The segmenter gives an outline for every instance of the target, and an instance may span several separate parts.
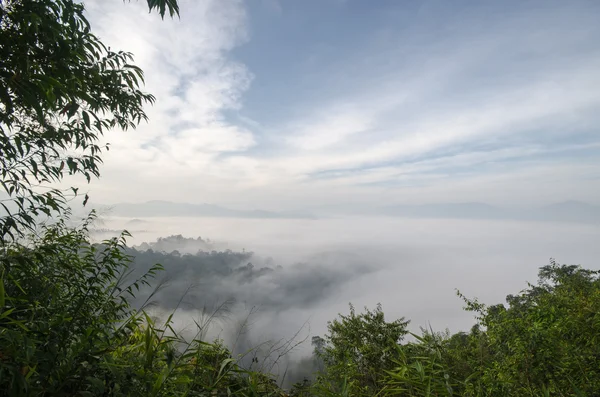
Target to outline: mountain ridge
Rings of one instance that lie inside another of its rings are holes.
[[[338,215],[379,216],[432,219],[433,218],[458,219],[472,219],[544,221],[572,222],[583,223],[600,223],[600,206],[573,200],[560,202],[537,207],[516,209],[502,207],[480,202],[467,202],[416,204],[397,204],[377,206],[344,205],[327,207],[316,207],[311,210],[287,211],[274,211],[258,209],[244,210],[233,209],[214,204],[205,203],[197,204],[185,202],[177,202],[161,200],[151,200],[141,203],[130,203],[126,202],[101,206],[114,215],[136,218],[169,216],[178,217],[212,217],[262,219],[315,219]]]
[[[283,219],[314,219],[313,215],[306,213],[289,211],[283,212],[269,211],[257,209],[251,210],[237,210],[209,203],[196,204],[184,202],[176,202],[161,200],[152,200],[141,203],[119,203],[111,205],[99,205],[99,207],[109,210],[111,214],[116,215],[132,217],[148,217],[171,216],[177,217],[182,216],[214,217],[254,218],[261,219],[268,218],[272,219],[276,218]]]

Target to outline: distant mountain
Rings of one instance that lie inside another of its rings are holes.
[[[139,219],[135,218],[137,219],[133,219],[129,221],[128,221],[126,225],[129,226],[134,226],[147,224],[149,222]]]
[[[336,207],[321,206],[313,209],[318,215],[336,214],[341,215],[367,215],[410,218],[451,219],[495,219],[541,221],[585,223],[600,223],[600,206],[576,201],[567,201],[546,206],[521,209],[509,209],[478,202],[456,203],[444,203],[413,205],[399,205],[365,206],[342,204]]]
[[[557,221],[564,221],[590,223],[600,223],[600,206],[599,206],[577,201],[567,201],[543,207],[537,211],[532,211],[532,216],[538,219],[542,219],[547,217]]]
[[[380,213],[386,215],[423,218],[446,218],[469,219],[503,219],[586,223],[600,223],[600,206],[574,201],[569,201],[536,208],[524,209],[510,209],[498,207],[483,203],[453,203],[418,205],[405,205],[385,207],[380,208]]]
[[[101,206],[110,209],[111,214],[120,216],[135,217],[177,217],[181,216],[190,217],[218,217],[241,218],[299,218],[310,219],[314,217],[309,214],[300,212],[275,212],[260,210],[235,210],[211,204],[196,204],[154,200],[143,203],[120,203],[110,206]]]
[[[522,209],[509,209],[478,202],[425,204],[419,205],[391,205],[375,206],[341,205],[334,207],[315,207],[309,211],[287,212],[280,212],[261,210],[237,210],[211,204],[201,204],[181,203],[155,200],[142,203],[121,203],[110,206],[99,206],[110,209],[110,213],[114,215],[134,218],[163,217],[212,217],[235,218],[274,219],[316,219],[315,215],[322,217],[341,215],[381,216],[394,217],[436,219],[493,219],[540,221],[586,223],[600,224],[600,206],[576,201],[568,201],[545,206]],[[132,219],[127,226],[141,226],[144,221],[137,219]]]
[[[505,218],[509,215],[507,210],[489,205],[484,203],[441,203],[437,204],[415,205],[399,205],[383,207],[378,210],[381,214],[406,217],[431,218],[450,218],[473,219],[498,219]]]

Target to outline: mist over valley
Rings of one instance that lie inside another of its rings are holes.
[[[408,328],[416,332],[422,327],[438,330],[467,331],[474,323],[473,315],[463,310],[464,302],[456,296],[456,290],[490,304],[503,302],[508,290],[518,292],[537,279],[538,268],[547,264],[551,258],[575,264],[593,265],[600,252],[600,247],[595,243],[600,227],[589,218],[581,222],[560,220],[479,219],[482,214],[468,211],[468,205],[461,205],[462,213],[437,213],[438,219],[422,212],[411,216],[390,216],[329,214],[330,216],[295,218],[280,217],[184,216],[149,216],[142,203],[130,218],[122,211],[105,210],[93,235],[98,240],[114,235],[124,229],[139,228],[128,241],[135,259],[134,264],[143,270],[155,263],[161,263],[165,269],[159,280],[166,282],[153,298],[157,313],[169,313],[177,308],[176,322],[183,330],[219,308],[223,309],[207,328],[207,337],[223,339],[239,353],[254,346],[287,338],[304,341],[290,353],[291,361],[311,355],[310,337],[325,334],[328,320],[348,311],[348,304],[372,308],[381,303],[389,319],[404,317],[412,321]],[[439,205],[431,208],[457,208],[450,205]],[[238,334],[245,323],[243,341]]]

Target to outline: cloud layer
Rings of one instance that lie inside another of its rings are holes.
[[[97,34],[113,47],[133,52],[146,74],[147,89],[158,97],[157,105],[147,110],[152,121],[133,132],[108,134],[113,149],[106,157],[102,181],[92,184],[93,199],[104,202],[157,199],[223,203],[243,207],[290,209],[317,204],[356,201],[368,203],[383,197],[390,202],[405,202],[474,200],[515,203],[575,199],[600,203],[600,191],[589,181],[598,181],[600,136],[597,132],[600,78],[598,6],[590,2],[506,2],[501,6],[421,1],[416,5],[380,4],[361,9],[356,2],[306,2],[296,6],[286,2],[182,1],[182,19],[161,21],[141,4],[88,0],[86,6]],[[353,22],[362,14],[361,24]]]

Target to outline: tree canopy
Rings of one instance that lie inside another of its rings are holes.
[[[393,339],[406,333],[402,319],[392,323],[384,323],[382,309],[358,315],[351,309],[350,315],[342,315],[330,325],[323,353],[325,368],[318,376],[313,390],[335,390],[337,394],[345,391],[348,395],[428,396],[471,396],[475,397],[534,396],[595,396],[600,388],[599,346],[600,324],[600,272],[571,265],[559,265],[553,261],[540,269],[538,283],[517,294],[507,296],[506,304],[487,305],[465,297],[466,309],[475,312],[478,320],[469,333],[461,332],[454,334],[423,329],[421,335],[413,334],[413,341],[402,343]]]
[[[154,97],[140,89],[143,82],[143,71],[133,64],[133,55],[127,52],[111,50],[95,36],[85,14],[84,3],[72,0],[0,0],[0,181],[6,197],[1,202],[4,214],[0,217],[0,241],[21,236],[23,232],[34,227],[36,216],[60,213],[66,209],[67,199],[77,195],[79,189],[60,190],[52,186],[66,175],[81,174],[88,180],[99,175],[102,153],[109,146],[100,144],[99,138],[107,130],[113,128],[127,129],[134,128],[142,121],[147,120],[143,105],[154,102]],[[176,0],[148,0],[149,11],[156,10],[162,15],[178,15],[179,9]]]

